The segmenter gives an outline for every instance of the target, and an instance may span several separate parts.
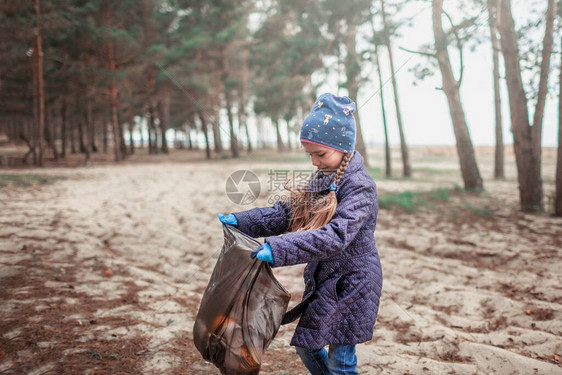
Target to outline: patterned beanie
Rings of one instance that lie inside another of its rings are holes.
[[[301,128],[300,137],[301,141],[320,145],[347,153],[353,152],[355,147],[356,127],[355,120],[353,114],[356,107],[354,102],[346,96],[338,97],[330,93],[326,93],[319,96],[316,100],[311,112],[305,119]]]

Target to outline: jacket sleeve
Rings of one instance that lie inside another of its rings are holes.
[[[293,265],[330,258],[343,250],[350,244],[366,221],[376,216],[378,209],[378,200],[375,184],[369,184],[365,186],[356,186],[348,187],[347,191],[343,192],[332,220],[321,228],[314,230],[294,232],[279,236],[266,238],[266,242],[271,245],[274,261],[274,267]]]
[[[289,206],[287,203],[279,201],[271,207],[255,208],[250,210],[234,213],[238,222],[238,229],[253,238],[262,237],[275,236],[284,233],[288,230],[289,222],[291,215],[291,211]]]

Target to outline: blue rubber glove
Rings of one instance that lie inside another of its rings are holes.
[[[222,214],[218,214],[218,217],[222,224],[227,224],[235,226],[238,226],[238,222],[236,217],[232,214],[225,216]]]
[[[260,246],[249,255],[252,259],[256,258],[262,261],[267,262],[273,265],[273,259],[272,250],[269,244],[267,243],[264,244]]]

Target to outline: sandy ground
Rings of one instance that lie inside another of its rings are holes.
[[[29,186],[6,185],[0,188],[0,374],[219,374],[215,368],[201,359],[192,342],[192,329],[197,309],[222,243],[222,228],[215,214],[234,212],[266,205],[272,195],[269,171],[310,169],[302,155],[294,153],[279,156],[261,153],[238,160],[205,160],[201,152],[174,152],[170,158],[137,156],[119,165],[95,162],[93,167],[0,170],[0,176],[41,177]],[[562,220],[547,213],[530,215],[519,212],[516,180],[512,157],[508,155],[507,178],[498,182],[491,179],[492,149],[477,150],[487,191],[477,196],[453,189],[461,184],[454,148],[412,148],[413,179],[377,179],[380,197],[403,191],[431,191],[437,188],[452,189],[447,200],[432,199],[411,212],[397,207],[380,208],[376,236],[384,274],[383,298],[373,340],[357,347],[360,374],[562,374]],[[262,374],[307,374],[289,343],[294,326],[283,326],[265,355]],[[231,202],[225,193],[225,182],[232,172],[242,169],[254,170],[262,183],[262,193],[257,201],[243,206]],[[302,291],[302,265],[274,270],[279,280],[294,295],[291,304],[297,303]],[[553,195],[554,152],[548,152],[544,159],[545,196]],[[370,152],[371,166],[383,167],[381,149]],[[400,165],[397,153],[393,161],[397,169]]]

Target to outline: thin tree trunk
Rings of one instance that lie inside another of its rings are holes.
[[[408,149],[403,128],[398,92],[392,50],[389,35],[389,29],[386,18],[385,9],[385,4],[384,0],[381,0],[381,11],[383,20],[385,40],[385,43],[388,53],[391,71],[391,77],[393,90],[397,121],[399,131],[403,166],[403,175],[406,177],[410,177],[412,173]]]
[[[386,115],[383,90],[383,85],[381,69],[378,52],[378,47],[379,46],[375,45],[375,56],[377,68],[379,84],[379,89],[381,101],[381,107],[383,124],[385,139],[385,175],[388,179],[392,176],[390,147],[388,133]],[[374,26],[373,31],[374,33]]]
[[[359,61],[356,50],[356,28],[355,21],[348,19],[347,24],[348,28],[345,39],[345,43],[347,51],[346,62],[346,76],[347,80],[346,85],[350,99],[356,103],[356,110],[353,115],[356,121],[356,142],[355,147],[364,157],[364,162],[365,166],[368,166],[368,156],[362,134],[359,115],[359,104],[357,98],[359,88],[359,84],[358,80],[360,72],[359,69]]]
[[[201,110],[199,110],[198,113],[202,128],[202,131],[204,135],[206,144],[206,157],[207,159],[211,159],[211,152],[210,143],[207,124],[206,125],[205,118]]]
[[[223,90],[226,104],[227,116],[229,124],[230,147],[232,158],[239,158],[238,142],[234,127],[234,121],[232,111],[232,95],[231,90],[228,84],[229,72],[229,68],[228,61],[226,53],[226,48],[221,49],[221,62],[220,66],[221,70],[221,74],[222,90]]]
[[[110,35],[108,35],[107,48],[108,58],[108,65],[111,77],[110,78],[109,94],[113,140],[114,161],[117,162],[121,160],[120,143],[120,137],[117,110],[117,87],[115,79],[115,64],[113,42]],[[110,3],[106,7],[106,26],[108,30],[112,28],[112,17],[110,9]]]
[[[546,25],[543,46],[538,95],[535,110],[533,127],[530,123],[526,97],[521,78],[520,57],[514,23],[511,11],[511,0],[501,0],[499,23],[500,39],[504,59],[510,106],[512,130],[514,141],[514,149],[518,174],[521,209],[525,211],[544,210],[541,171],[541,145],[542,123],[551,55],[553,46],[553,22],[556,6],[555,0],[548,0],[548,7],[546,15]]]
[[[292,150],[291,136],[291,132],[290,119],[288,118],[285,119],[286,124],[287,138],[287,148],[288,150]]]
[[[229,123],[230,142],[231,154],[233,158],[238,158],[239,156],[238,142],[236,134],[234,128],[234,122],[231,105],[232,105],[230,90],[227,90],[226,94],[225,92],[227,111],[227,115]]]
[[[89,86],[86,91],[87,92],[86,99],[86,130],[85,134],[86,154],[86,162],[90,161],[91,155],[91,151],[93,151],[92,147],[93,141],[93,126],[94,120],[93,120],[92,97],[92,90]]]
[[[186,125],[185,133],[186,131],[187,140],[188,144],[188,148],[189,150],[193,150],[193,144],[191,134],[191,130],[188,125],[187,127]]]
[[[92,103],[88,104],[92,107],[91,119],[90,136],[90,141],[91,149],[93,153],[97,153],[98,149],[96,143],[96,113],[93,109],[93,107]],[[93,100],[91,97],[89,101]]]
[[[33,164],[38,165],[38,148],[39,138],[39,102],[38,87],[37,80],[38,82],[37,63],[37,54],[35,50],[32,59],[32,78],[33,84],[32,83],[33,96],[33,123],[31,135],[29,140],[33,148]],[[36,50],[36,42],[35,40],[33,46]]]
[[[454,78],[447,48],[447,41],[442,26],[443,0],[433,0],[433,28],[435,39],[436,54],[442,75],[443,83],[443,90],[447,97],[457,145],[457,149],[465,190],[472,190],[479,191],[483,189],[483,182],[479,172],[475,156],[474,151],[461,102],[459,90],[461,83]]]
[[[504,168],[504,150],[502,124],[501,102],[500,85],[499,60],[499,52],[500,48],[499,41],[497,37],[497,31],[496,20],[498,5],[498,0],[488,0],[489,24],[493,56],[493,73],[494,87],[495,109],[495,128],[496,142],[495,151],[494,174],[494,179],[501,179],[505,177]]]
[[[385,176],[389,179],[392,175],[390,146],[389,141],[385,107],[382,75],[379,56],[378,47],[376,40],[376,33],[374,23],[373,21],[374,15],[371,11],[370,16],[370,23],[373,35],[373,43],[374,47],[375,62],[377,67],[377,71],[379,84],[379,90],[381,101],[381,110],[382,114],[383,126],[385,138]]]
[[[76,126],[77,120],[76,122],[76,117],[73,112],[70,117],[71,117],[70,128],[70,134],[71,150],[71,154],[75,154],[76,152]]]
[[[144,148],[144,140],[143,125],[146,119],[143,115],[142,119],[143,120],[139,122],[139,138],[140,136],[139,143],[139,148]]]
[[[44,133],[44,137],[47,143],[53,154],[53,158],[54,160],[58,160],[58,153],[56,147],[55,142],[52,136],[51,135],[51,125],[50,118],[49,107],[47,103],[45,103],[45,120]]]
[[[557,158],[556,177],[555,197],[554,208],[554,212],[556,216],[562,216],[562,58],[561,58],[559,78],[559,117],[558,140]],[[562,43],[562,37],[561,40]]]
[[[108,122],[107,113],[105,113],[104,116],[102,129],[103,133],[103,152],[106,153],[108,152],[108,126],[107,128]]]
[[[36,57],[37,86],[38,104],[38,158],[37,163],[40,167],[43,165],[44,145],[43,139],[45,124],[45,104],[44,93],[43,70],[43,60],[42,41],[40,23],[40,0],[35,0],[35,8],[37,25],[35,29],[36,45],[36,50],[33,52]]]
[[[161,139],[162,144],[161,147],[161,152],[168,154],[168,147],[166,137],[166,133],[169,126],[170,110],[170,92],[169,83],[165,82],[162,87],[162,91],[160,99],[160,117]]]
[[[61,109],[61,156],[63,159],[66,155],[67,141],[67,112],[66,97],[63,96],[62,100]]]
[[[263,117],[259,114],[256,118],[257,133],[258,142],[257,142],[261,149],[265,149],[266,147],[265,137],[264,132]]]
[[[87,148],[85,145],[84,141],[84,137],[83,122],[84,122],[82,118],[79,118],[77,123],[78,125],[79,148],[81,154],[82,153],[85,153]]]
[[[129,154],[134,154],[134,148],[135,150],[134,141],[134,137],[133,137],[135,117],[134,114],[132,107],[129,107]]]
[[[118,115],[119,132],[120,138],[120,144],[119,142],[120,148],[120,152],[122,159],[125,159],[127,155],[127,147],[125,143],[125,128],[124,123],[121,118],[121,117],[123,117]]]
[[[285,146],[281,137],[280,128],[279,119],[275,119],[274,122],[276,132],[277,142],[277,147],[279,152],[284,152],[285,150]]]
[[[89,162],[91,158],[90,141],[89,136],[90,132],[91,114],[91,110],[89,98],[88,88],[86,88],[85,103],[86,109],[84,118],[85,128],[81,133],[81,143],[83,143],[84,147],[83,151],[85,155],[85,159],[84,162],[87,163]]]
[[[245,134],[247,142],[247,147],[248,153],[252,153],[252,146],[246,121],[246,115],[245,110],[244,99],[242,94],[240,94],[238,104],[238,112],[237,114],[238,118],[239,128],[243,126],[245,131]]]
[[[215,93],[211,99],[212,103],[216,103],[212,107],[214,110],[214,119],[212,123],[213,136],[215,148],[215,153],[220,153],[223,151],[221,135],[220,130],[220,96],[222,92],[222,83],[220,77],[215,77],[216,86]]]
[[[149,108],[149,112],[148,133],[148,142],[149,154],[156,154],[157,152],[157,143],[155,137],[156,133],[152,131],[155,131],[155,120],[154,107],[152,103],[150,103]]]
[[[247,141],[248,153],[252,153],[252,145],[247,124],[247,115],[245,106],[246,102],[246,92],[248,80],[248,58],[249,50],[248,45],[246,42],[242,51],[242,78],[241,87],[239,95],[238,112],[239,122],[240,126],[244,126]]]

